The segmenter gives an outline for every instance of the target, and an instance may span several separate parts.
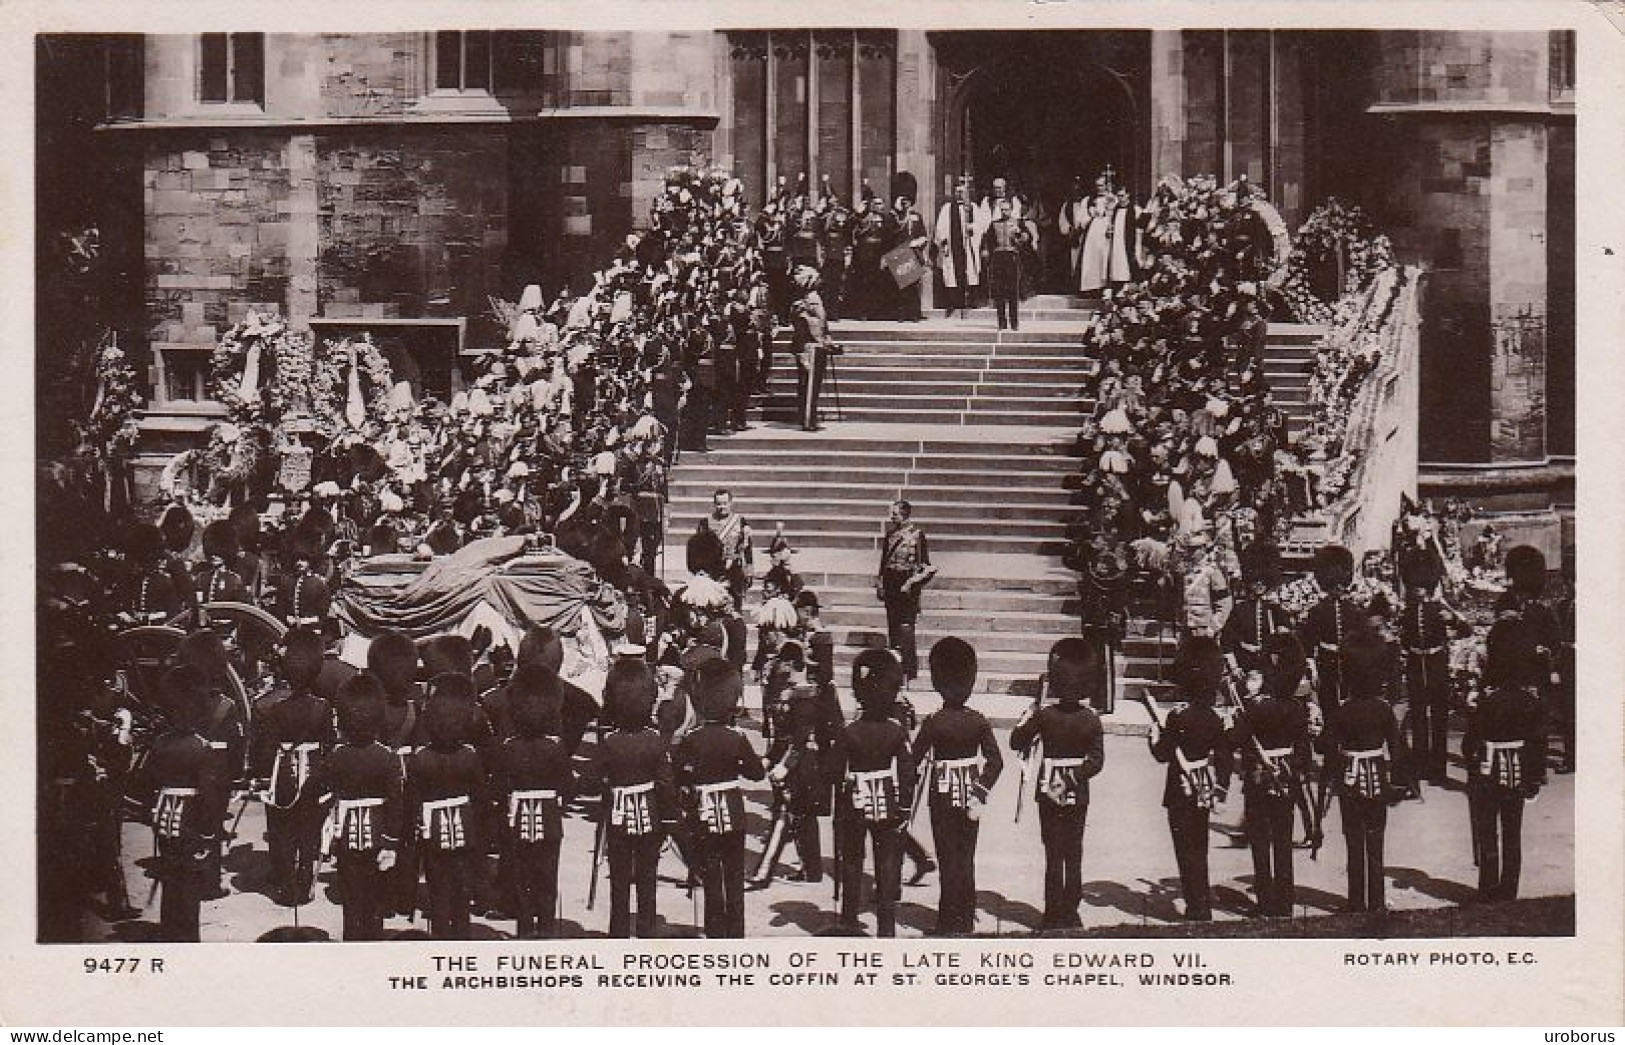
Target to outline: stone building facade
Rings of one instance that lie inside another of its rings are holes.
[[[489,296],[514,297],[525,282],[579,287],[620,238],[643,222],[667,166],[707,162],[735,170],[757,201],[779,180],[805,175],[845,196],[890,192],[906,172],[929,219],[959,174],[1007,177],[1054,209],[1074,178],[1108,168],[1141,199],[1163,173],[1245,176],[1264,187],[1291,227],[1329,195],[1359,201],[1394,238],[1404,258],[1427,266],[1421,437],[1424,493],[1468,493],[1497,508],[1543,517],[1572,504],[1574,440],[1574,140],[1572,35],[1559,32],[1104,30],[1018,32],[815,30],[674,32],[487,32],[109,37],[42,54],[40,77],[80,83],[84,96],[55,103],[63,134],[42,140],[41,182],[75,147],[97,157],[105,201],[141,199],[141,221],[100,218],[137,265],[141,299],[130,324],[154,391],[148,446],[158,454],[209,421],[200,371],[218,334],[250,308],[271,308],[320,331],[366,329],[450,374],[459,351],[491,338]]]

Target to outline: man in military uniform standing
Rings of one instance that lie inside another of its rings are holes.
[[[1227,657],[1233,658],[1236,666],[1241,672],[1264,671],[1268,661],[1265,648],[1271,636],[1286,627],[1283,613],[1264,596],[1280,582],[1279,552],[1274,545],[1256,541],[1243,546],[1239,556],[1245,594],[1235,604],[1222,629],[1221,644]]]
[[[1081,857],[1090,794],[1089,781],[1102,770],[1105,758],[1103,727],[1090,705],[1097,700],[1106,650],[1101,642],[1074,637],[1060,640],[1052,646],[1038,697],[1011,732],[1010,747],[1025,761],[1039,759],[1034,798],[1039,812],[1041,836],[1045,854],[1045,903],[1040,932],[1081,926],[1078,910],[1082,895]],[[1045,695],[1057,698],[1053,705],[1041,705]]]
[[[1475,861],[1480,873],[1475,899],[1481,902],[1505,901],[1517,898],[1522,858],[1522,827],[1525,802],[1535,798],[1546,779],[1547,714],[1537,691],[1541,677],[1533,637],[1521,621],[1503,620],[1491,627],[1486,646],[1485,680],[1487,691],[1472,713],[1461,748],[1468,770],[1468,793]]]
[[[1263,689],[1244,707],[1226,740],[1241,756],[1245,805],[1244,825],[1253,860],[1256,914],[1266,917],[1290,917],[1294,897],[1293,836],[1294,804],[1311,766],[1309,722],[1306,706],[1294,696],[1302,679],[1304,662],[1285,657],[1279,664],[1248,667],[1248,672],[1264,671]]]
[[[979,243],[988,274],[991,295],[995,303],[998,329],[1019,330],[1019,305],[1022,254],[1031,246],[1029,233],[1012,215],[1012,201],[1001,197],[996,203],[996,209]]]
[[[1403,649],[1405,686],[1410,715],[1412,753],[1417,776],[1439,786],[1446,782],[1450,686],[1449,645],[1452,633],[1469,627],[1436,595],[1441,574],[1438,560],[1433,555],[1420,555],[1402,564],[1408,595],[1400,624],[1400,637]]]
[[[827,207],[822,216],[820,235],[822,250],[822,263],[819,270],[824,303],[828,319],[835,320],[848,313],[849,307],[847,300],[846,277],[849,254],[851,250],[852,211],[826,188],[821,204]]]
[[[1345,639],[1355,630],[1362,617],[1361,610],[1345,593],[1353,578],[1353,555],[1347,548],[1339,545],[1326,545],[1316,549],[1312,571],[1325,596],[1309,610],[1299,628],[1304,651],[1311,656],[1316,670],[1316,693],[1323,708],[1329,716],[1345,699],[1342,650]]]
[[[797,369],[797,405],[796,416],[806,432],[820,429],[819,400],[829,357],[842,351],[829,338],[826,310],[819,289],[819,277],[815,269],[804,267],[797,270],[794,281],[797,295],[792,307],[792,353]]]
[[[897,652],[906,680],[916,677],[918,668],[915,626],[919,614],[921,589],[935,575],[936,569],[931,563],[926,535],[911,519],[911,506],[907,500],[897,500],[890,507],[883,541],[877,580],[877,595],[886,607],[889,647]]]
[[[199,938],[200,909],[211,852],[217,851],[217,837],[225,811],[225,789],[220,780],[223,767],[198,731],[208,717],[213,698],[207,678],[196,668],[181,665],[165,675],[160,688],[166,705],[171,709],[177,726],[157,739],[141,772],[142,785],[137,792],[157,795],[152,817],[157,849],[156,876],[162,886],[160,937],[167,942],[196,942]]]
[[[936,642],[929,656],[932,683],[943,699],[943,708],[925,718],[913,744],[914,760],[926,778],[924,784],[928,797],[933,841],[941,862],[941,886],[936,932],[941,935],[973,933],[976,903],[975,858],[981,817],[989,792],[1003,771],[1003,759],[986,716],[966,706],[977,677],[976,651],[960,638],[948,637]]]
[[[849,310],[855,319],[880,320],[891,318],[889,305],[894,298],[895,284],[882,264],[882,259],[896,241],[896,223],[886,208],[885,201],[877,196],[870,196],[865,211],[853,227],[853,259],[849,276],[851,303],[854,307]]]
[[[713,511],[701,522],[700,529],[714,534],[721,544],[723,556],[721,579],[727,584],[736,612],[742,607],[744,595],[754,577],[752,531],[746,519],[734,511],[732,494],[728,489],[718,489],[713,495]]]

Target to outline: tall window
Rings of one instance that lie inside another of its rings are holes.
[[[473,91],[490,92],[492,88],[492,31],[444,31],[435,33],[435,85],[438,90]]]
[[[1576,41],[1576,33],[1572,30],[1559,30],[1550,33],[1550,87],[1554,94],[1573,91],[1575,87]]]
[[[140,118],[143,108],[143,38],[135,33],[106,36],[103,50],[104,72],[104,119]]]
[[[200,100],[207,103],[243,103],[264,104],[264,33],[207,33],[201,35],[200,62]]]

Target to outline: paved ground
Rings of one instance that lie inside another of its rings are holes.
[[[1086,927],[1155,928],[1177,922],[1178,882],[1160,801],[1161,773],[1140,736],[1107,736],[1107,766],[1094,785],[1084,852],[1085,900],[1081,914]],[[1388,841],[1388,901],[1393,909],[1437,909],[1468,901],[1475,884],[1461,767],[1452,766],[1453,787],[1427,789],[1424,802],[1406,802],[1391,813]],[[1037,924],[1042,902],[1042,855],[1030,795],[1019,824],[1013,823],[1018,769],[1011,761],[983,820],[978,863],[979,933],[1022,934]],[[263,809],[251,805],[227,860],[230,894],[203,907],[203,939],[242,942],[283,935],[295,924],[294,911],[274,905],[267,896]],[[1526,813],[1522,896],[1565,896],[1573,893],[1573,777],[1556,777]],[[829,878],[821,885],[778,883],[747,896],[747,932],[752,935],[806,935],[828,930],[834,917]],[[1239,920],[1250,897],[1251,865],[1246,848],[1232,847],[1242,813],[1239,792],[1215,818],[1211,841],[1211,866],[1218,919]],[[607,893],[602,882],[596,911],[585,911],[592,831],[586,820],[569,820],[561,874],[563,932],[572,936],[602,936],[607,924]],[[1297,863],[1299,915],[1311,918],[1337,909],[1345,887],[1343,851],[1334,811],[1327,829],[1328,844],[1315,862],[1301,849]],[[683,868],[670,849],[662,861],[661,912],[664,932],[673,936],[697,936],[695,905],[676,882]],[[334,875],[324,870],[315,901],[297,912],[302,937],[338,939],[341,911],[330,899]],[[126,870],[132,902],[140,907],[152,888],[144,869],[152,838],[146,828],[131,823],[125,833]],[[921,886],[904,889],[900,934],[918,937],[932,926],[938,883],[934,874]],[[140,920],[112,925],[94,919],[86,931],[92,939],[150,940],[156,927],[157,903],[152,902]],[[751,865],[766,829],[766,788],[751,793]],[[511,935],[513,923],[479,920],[475,933],[484,939]],[[423,926],[396,919],[388,929],[406,938],[423,935]],[[931,846],[927,816],[916,822],[919,838]],[[832,852],[825,821],[826,861]],[[1001,743],[1007,743],[1008,728],[997,729]]]

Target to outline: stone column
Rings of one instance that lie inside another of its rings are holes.
[[[907,170],[915,175],[918,188],[917,208],[929,227],[935,219],[938,204],[935,129],[937,75],[934,48],[924,31],[906,30],[898,33],[896,56],[896,170]],[[922,308],[928,311],[933,307],[932,279],[926,278],[921,291]]]
[[[1152,30],[1151,35],[1151,162],[1150,181],[1153,186],[1164,174],[1183,174],[1186,130],[1183,32],[1178,30]]]

